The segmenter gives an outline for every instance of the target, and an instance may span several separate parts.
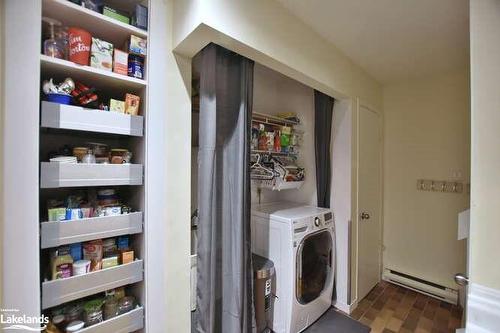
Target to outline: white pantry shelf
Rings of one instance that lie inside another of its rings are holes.
[[[78,331],[78,333],[107,333],[111,332],[116,333],[125,333],[134,332],[142,329],[144,325],[144,307],[138,307],[133,310],[124,314],[120,315],[104,321],[100,323],[83,329]]]
[[[43,0],[43,16],[47,16],[55,19],[61,22],[66,26],[74,26],[79,27],[88,31],[94,36],[100,39],[113,43],[116,47],[121,48],[128,37],[132,34],[144,38],[148,38],[148,32],[131,25],[122,22],[99,13],[75,4],[67,0]]]
[[[132,212],[132,213],[113,216],[98,217],[81,219],[77,220],[42,222],[40,226],[41,244],[42,249],[80,242],[131,234],[143,233],[143,212]]]
[[[65,129],[115,134],[135,136],[143,136],[143,116],[133,116],[115,112],[106,111],[91,109],[87,109],[82,107],[42,101],[41,108],[41,126],[47,128]]]
[[[67,77],[70,77],[75,80],[80,81],[89,86],[97,86],[99,85],[108,89],[116,89],[120,90],[127,89],[133,89],[135,92],[147,86],[147,81],[108,71],[84,65],[80,65],[67,60],[55,58],[41,54],[40,56],[42,77],[45,79],[54,78],[61,80]]]
[[[41,181],[40,188],[47,188],[74,187],[99,186],[139,185],[143,184],[143,166],[140,164],[85,164],[81,163],[75,164],[71,164],[51,162],[42,162],[40,175]]]
[[[143,280],[143,260],[135,260],[133,262],[76,276],[48,281],[42,283],[42,309],[50,308],[61,304],[108,290],[139,282]]]

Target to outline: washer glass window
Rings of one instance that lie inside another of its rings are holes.
[[[327,286],[332,269],[332,248],[333,246],[332,237],[329,231],[324,230],[306,236],[302,241],[297,252],[297,263],[296,296],[299,303],[306,304],[318,298]]]

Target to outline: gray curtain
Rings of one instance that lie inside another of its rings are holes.
[[[331,141],[331,131],[333,111],[334,99],[331,97],[315,90],[314,92],[315,120],[314,126],[315,130],[314,134],[315,138],[315,152],[316,172],[317,194],[317,203],[318,207],[330,208],[331,169],[330,145]]]
[[[200,86],[200,93],[198,201],[199,209],[197,263],[197,309],[195,315],[195,331],[202,333],[228,333],[251,332],[253,321],[253,303],[250,226],[250,184],[249,173],[252,100],[253,96],[253,62],[241,56],[214,44],[210,44],[201,51]]]

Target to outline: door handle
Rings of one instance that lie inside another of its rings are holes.
[[[362,220],[366,220],[370,219],[370,215],[368,213],[364,212],[361,213],[361,218]]]
[[[463,274],[459,273],[455,275],[454,279],[457,284],[461,286],[467,286],[469,282],[469,278]]]

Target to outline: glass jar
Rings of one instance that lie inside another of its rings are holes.
[[[118,300],[113,296],[107,296],[104,303],[104,319],[107,320],[114,317],[118,315]]]
[[[84,307],[85,311],[85,317],[84,315],[85,325],[86,327],[94,325],[99,323],[103,321],[103,317],[102,306],[103,302],[99,299],[97,300],[93,300],[86,303]]]
[[[64,310],[66,320],[64,320],[68,323],[79,320],[81,320],[82,316],[83,310],[80,304],[74,304],[66,306],[65,311]]]
[[[124,297],[118,301],[118,314],[123,314],[133,310],[135,301],[135,298],[131,296],[127,296],[125,297]]]

